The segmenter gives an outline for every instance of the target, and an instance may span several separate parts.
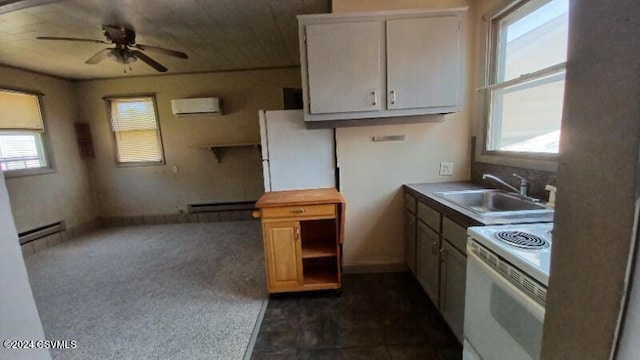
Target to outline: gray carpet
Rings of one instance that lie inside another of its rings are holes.
[[[203,223],[109,228],[87,235],[80,239],[43,250],[25,258],[32,287],[47,339],[76,340],[79,348],[52,352],[53,359],[242,359],[248,344],[262,305],[266,297],[263,253],[259,221],[254,221]]]

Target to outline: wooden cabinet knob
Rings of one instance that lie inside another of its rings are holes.
[[[260,210],[256,210],[252,212],[252,217],[255,218],[260,218],[261,216],[261,212]]]

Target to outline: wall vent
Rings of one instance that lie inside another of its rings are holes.
[[[60,221],[55,223],[19,233],[19,241],[21,245],[47,236],[53,234],[60,232],[65,230],[65,225],[64,221]]]
[[[192,204],[188,205],[188,213],[202,213],[209,212],[228,211],[255,210],[255,201],[247,201],[245,202],[236,202],[218,203],[196,204]]]

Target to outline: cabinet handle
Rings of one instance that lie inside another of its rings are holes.
[[[376,106],[378,101],[377,94],[376,90],[375,92],[374,90],[371,94],[373,97],[373,106]]]
[[[438,251],[437,247],[438,243],[439,242],[435,241],[432,244],[432,254],[437,255]]]
[[[396,91],[394,90],[392,90],[390,91],[391,95],[391,104],[395,104],[396,102]]]
[[[444,248],[440,250],[441,256],[441,262],[444,264],[448,263],[447,262],[447,252],[443,251],[445,250]]]
[[[300,229],[301,228],[297,227],[295,229],[295,240],[299,240],[300,238]]]
[[[300,213],[304,213],[305,211],[305,209],[303,208],[299,208],[297,209],[290,209],[289,212],[291,213],[295,213],[299,214]]]

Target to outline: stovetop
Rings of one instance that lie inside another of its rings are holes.
[[[506,261],[518,268],[544,285],[548,285],[551,252],[553,223],[540,223],[536,224],[501,225],[469,227],[468,235]]]

